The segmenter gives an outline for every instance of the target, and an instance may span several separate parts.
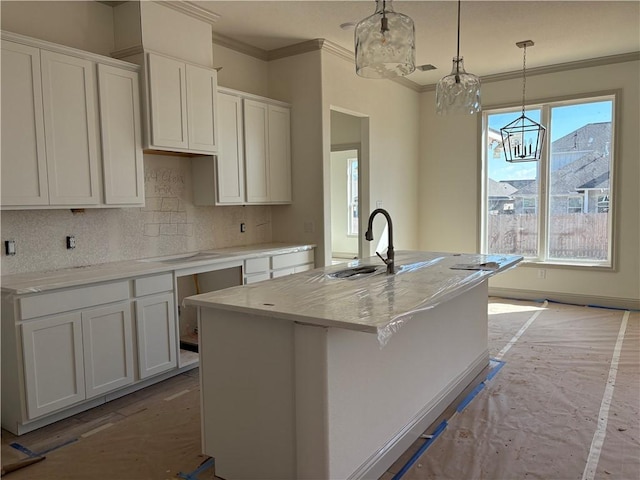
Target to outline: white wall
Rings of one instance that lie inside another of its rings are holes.
[[[491,279],[491,287],[529,297],[548,298],[613,306],[640,306],[640,161],[640,146],[637,138],[640,127],[640,62],[635,61],[533,76],[527,79],[527,99],[531,102],[584,93],[586,95],[597,92],[620,89],[621,93],[618,104],[618,145],[615,168],[615,234],[617,259],[615,272],[592,268],[580,268],[546,267],[546,279],[538,279],[537,272],[538,266],[522,266]],[[478,250],[480,225],[480,118],[435,115],[435,92],[424,92],[420,98],[421,120],[420,194],[420,249],[429,250],[474,252]],[[518,104],[521,100],[522,79],[485,83],[482,87],[482,104],[486,107],[508,104]]]

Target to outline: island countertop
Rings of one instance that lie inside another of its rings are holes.
[[[432,308],[457,296],[492,276],[515,266],[522,260],[521,256],[507,255],[458,254],[412,251],[397,251],[395,257],[396,274],[387,276],[384,266],[379,258],[372,257],[343,264],[313,270],[254,284],[188,297],[183,301],[188,305],[249,313],[266,317],[275,317],[313,325],[343,328],[377,334],[381,344],[385,344],[390,336],[416,312]],[[380,266],[375,273],[344,278],[336,278],[335,274],[346,269],[361,266]]]

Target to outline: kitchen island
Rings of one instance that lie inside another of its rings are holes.
[[[190,297],[184,303],[199,307],[203,453],[215,457],[217,475],[229,479],[316,479],[377,478],[396,460],[488,364],[487,333],[488,277],[515,266],[523,257],[508,255],[465,255],[396,251],[396,275],[388,275],[377,257],[319,269],[256,284]]]

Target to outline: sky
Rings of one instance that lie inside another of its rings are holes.
[[[554,107],[552,113],[551,127],[547,129],[547,134],[552,142],[590,123],[610,122],[612,118],[612,101],[602,101],[586,104],[570,105]],[[537,175],[538,162],[509,163],[505,160],[502,151],[496,159],[493,150],[490,150],[488,158],[489,162],[489,177],[497,181],[506,180],[536,179]],[[516,112],[489,115],[489,127],[498,131],[503,127],[520,116],[522,112],[519,108]],[[536,122],[540,122],[540,110],[526,110],[525,115]]]

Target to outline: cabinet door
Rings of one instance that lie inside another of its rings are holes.
[[[268,153],[268,105],[257,101],[245,99],[244,104],[245,155],[246,169],[246,195],[248,203],[263,203],[269,201],[269,176]]]
[[[112,205],[135,204],[144,204],[143,154],[142,149],[138,73],[106,65],[98,65],[98,79],[102,154],[105,203]]]
[[[219,148],[216,166],[216,195],[218,204],[244,203],[245,199],[245,185],[244,160],[242,140],[243,136],[241,97],[218,93],[219,140]]]
[[[206,153],[217,153],[217,137],[216,132],[217,128],[216,113],[217,71],[191,65],[186,65],[188,130],[188,147],[190,151]]]
[[[84,366],[86,385],[86,397],[90,398],[133,383],[134,379],[131,305],[129,301],[117,304],[81,312],[84,361]]]
[[[48,51],[41,50],[41,59],[43,100],[49,195],[51,205],[92,205],[100,203],[100,197],[98,173],[98,129],[96,112],[96,98],[95,65],[90,61]]]
[[[290,109],[273,105],[269,105],[268,112],[269,180],[269,193],[271,202],[280,202],[284,203],[291,202],[291,173],[290,118]]]
[[[81,313],[74,313],[26,322],[21,325],[25,388],[27,407],[27,418],[32,419],[74,404],[85,399],[85,385],[84,380]]]
[[[40,57],[39,49],[3,40],[1,59],[2,78],[1,85],[1,113],[2,117],[1,138],[1,156],[2,160],[1,179],[2,205],[49,205],[48,194],[41,80]]]
[[[167,293],[162,295],[148,297],[136,300],[136,327],[138,347],[139,376],[142,379],[177,367],[177,349],[176,332],[177,326],[175,320],[173,293]]]
[[[186,82],[185,64],[169,58],[148,53],[150,108],[151,122],[151,147],[172,148],[177,148],[185,150],[188,148],[187,125]]]

